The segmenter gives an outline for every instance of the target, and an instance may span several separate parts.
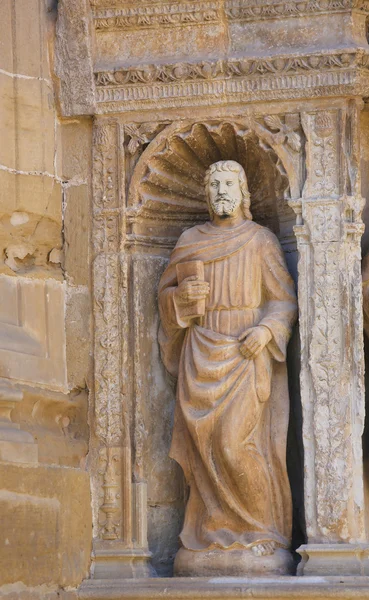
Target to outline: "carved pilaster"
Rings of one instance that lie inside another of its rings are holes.
[[[94,431],[97,446],[95,463],[92,468],[93,491],[97,497],[94,501],[97,510],[94,545],[94,579],[147,576],[153,573],[148,564],[149,557],[145,520],[135,525],[138,503],[146,500],[146,490],[137,490],[133,481],[130,427],[130,409],[125,385],[129,334],[126,307],[128,303],[127,274],[127,264],[121,253],[122,238],[124,231],[124,187],[121,180],[124,172],[123,155],[123,133],[118,121],[103,118],[95,121],[93,151],[94,168],[93,175],[93,290],[95,333],[94,358],[95,367],[94,388]]]
[[[300,570],[304,573],[345,574],[361,572],[361,554],[356,551],[365,547],[364,503],[361,439],[364,421],[363,357],[360,258],[360,240],[363,230],[361,215],[363,202],[359,192],[357,150],[356,118],[357,106],[348,104],[339,109],[302,114],[302,122],[307,141],[306,154],[307,178],[301,202],[290,202],[298,217],[295,229],[300,257],[299,264],[299,300],[301,347],[301,389],[303,413],[303,432],[305,456],[305,509],[308,543],[299,550],[303,558]],[[356,556],[354,561],[344,559],[348,552]],[[325,545],[325,553],[321,552],[321,544]]]

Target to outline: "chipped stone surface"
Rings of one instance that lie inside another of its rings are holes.
[[[93,114],[95,101],[94,94],[91,48],[91,40],[89,34],[89,6],[87,0],[61,0],[58,6],[58,17],[56,27],[57,32],[55,53],[55,73],[59,80],[59,99],[61,110],[63,116]]]

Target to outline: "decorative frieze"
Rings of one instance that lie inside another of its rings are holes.
[[[138,110],[155,107],[160,100],[161,107],[199,105],[211,103],[216,105],[224,102],[284,99],[286,92],[291,97],[300,98],[349,94],[356,95],[367,95],[369,91],[369,53],[361,50],[341,53],[323,53],[298,56],[280,56],[276,58],[250,59],[233,59],[213,61],[203,61],[199,63],[179,63],[164,65],[146,65],[111,71],[98,71],[95,76],[99,112]]]
[[[330,14],[352,11],[369,14],[369,0],[308,0],[304,1],[290,0],[285,1],[277,0],[268,1],[264,0],[253,0],[250,4],[249,0],[226,0],[224,7],[218,1],[179,1],[170,3],[156,4],[143,2],[138,5],[128,4],[123,0],[90,0],[93,11],[93,19],[95,30],[99,32],[113,31],[122,29],[126,30],[171,27],[178,27],[212,24],[223,20],[247,22],[271,19],[301,17],[323,14]]]
[[[262,59],[232,59],[213,61],[203,61],[199,63],[179,63],[163,65],[147,65],[111,71],[104,71],[95,73],[95,79],[97,87],[112,86],[119,86],[129,84],[168,83],[172,82],[242,78],[250,76],[263,76],[267,74],[283,74],[288,75],[292,74],[346,69],[355,66],[368,69],[369,65],[369,54],[354,52],[346,52],[338,54],[317,54],[293,57],[282,57]]]
[[[314,0],[298,1],[294,0],[286,1],[276,0],[272,1],[260,0],[254,0],[250,2],[247,0],[227,0],[225,11],[228,19],[240,21],[251,21],[281,18],[299,17],[322,14],[332,14],[350,10],[369,13],[369,0]]]
[[[193,2],[180,2],[161,4],[146,4],[132,5],[128,6],[121,2],[109,2],[106,6],[102,6],[96,2],[91,2],[93,9],[93,19],[95,30],[102,32],[123,29],[143,29],[159,27],[191,26],[212,23],[220,20],[220,6],[217,1],[213,1]]]

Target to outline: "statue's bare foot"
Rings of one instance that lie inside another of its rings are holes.
[[[276,543],[273,541],[269,541],[267,542],[263,542],[252,546],[252,552],[257,556],[265,556],[274,554],[276,547]]]

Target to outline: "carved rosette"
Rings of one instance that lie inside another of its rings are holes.
[[[363,203],[358,191],[358,183],[350,178],[349,174],[354,172],[355,152],[349,154],[345,148],[348,130],[350,140],[356,137],[354,113],[358,110],[348,105],[341,109],[302,114],[302,124],[307,139],[306,156],[307,177],[301,202],[290,203],[297,215],[297,224],[295,228],[300,256],[299,267],[299,296],[301,351],[301,390],[304,422],[305,470],[305,509],[309,543],[365,541],[361,438],[364,416],[362,321],[360,262],[360,240],[363,229],[361,218]]]

